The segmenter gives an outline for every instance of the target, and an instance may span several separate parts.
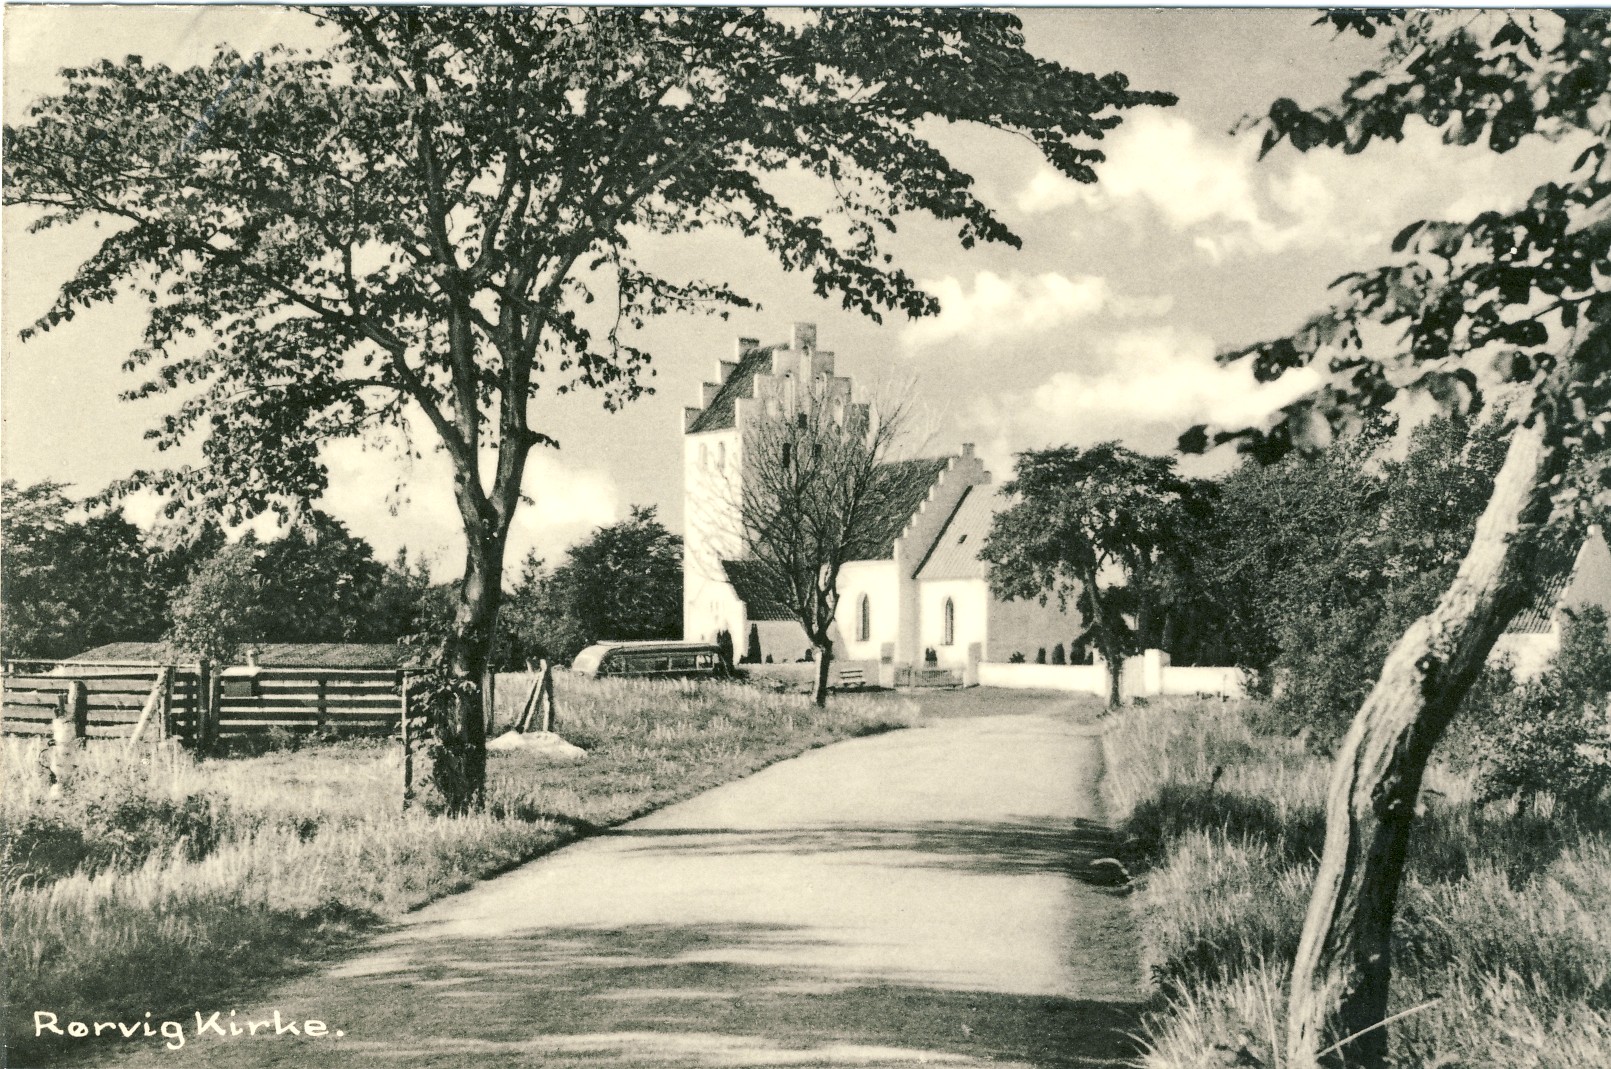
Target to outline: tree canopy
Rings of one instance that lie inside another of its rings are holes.
[[[1074,600],[1086,629],[1079,641],[1089,641],[1115,668],[1146,645],[1161,645],[1171,567],[1183,564],[1193,528],[1202,525],[1205,503],[1202,489],[1177,475],[1173,458],[1142,455],[1111,441],[1085,449],[1069,446],[1018,454],[1013,478],[1001,488],[1012,503],[996,515],[980,557],[989,564],[991,585],[999,597]],[[1111,701],[1118,702],[1119,672],[1110,672]]]
[[[1223,361],[1249,360],[1261,382],[1303,365],[1330,371],[1325,386],[1284,408],[1269,428],[1193,429],[1181,441],[1189,452],[1229,439],[1267,460],[1294,448],[1311,453],[1408,391],[1429,394],[1448,412],[1469,413],[1492,395],[1505,402],[1521,395],[1524,411],[1547,410],[1570,457],[1552,495],[1558,519],[1580,525],[1590,509],[1611,508],[1611,469],[1606,456],[1611,427],[1611,271],[1611,90],[1611,16],[1601,9],[1555,12],[1485,12],[1459,19],[1437,11],[1329,13],[1320,20],[1370,37],[1389,30],[1378,65],[1354,76],[1335,103],[1306,108],[1287,98],[1274,102],[1262,119],[1264,155],[1286,142],[1301,152],[1329,146],[1360,153],[1374,141],[1402,141],[1407,123],[1421,122],[1442,131],[1444,142],[1509,152],[1528,139],[1563,142],[1583,148],[1568,172],[1538,186],[1524,203],[1480,212],[1467,220],[1420,220],[1403,229],[1392,243],[1395,261],[1336,280],[1337,300],[1290,334],[1224,353]]]
[[[205,436],[205,465],[131,479],[255,513],[285,494],[317,495],[325,486],[320,443],[422,413],[462,470],[473,470],[481,444],[552,444],[527,418],[535,391],[599,387],[613,406],[637,394],[650,354],[633,346],[631,329],[650,315],[749,303],[724,282],[662,278],[631,255],[632,234],[728,226],[765,243],[785,265],[865,314],[933,312],[935,301],[885,255],[880,240],[902,214],[921,210],[953,225],[962,244],[1019,241],[971,190],[972,183],[914,129],[926,117],[1020,131],[1065,175],[1092,182],[1098,140],[1126,108],[1171,98],[1131,90],[1123,76],[1076,73],[1026,52],[1017,19],[1004,13],[818,11],[796,20],[741,8],[508,9],[336,8],[319,11],[341,34],[329,52],[220,53],[206,66],[177,70],[131,58],[69,70],[67,92],[32,104],[26,124],[6,128],[6,203],[39,209],[38,229],[92,217],[115,224],[96,254],[79,268],[34,330],[51,330],[130,285],[152,304],[144,341],[128,364],[149,374],[138,395],[195,387],[152,435],[166,446],[197,430]],[[799,214],[769,188],[767,177],[791,167],[833,184],[837,219]],[[504,449],[490,495],[477,479],[460,488],[472,510],[506,509],[519,489],[517,451]]]
[[[507,601],[511,626],[523,637],[526,646],[557,662],[568,663],[586,646],[604,640],[676,639],[682,632],[683,540],[663,526],[654,507],[634,507],[628,519],[600,528],[568,550],[563,560],[550,570],[530,558],[522,578]]]
[[[242,645],[253,643],[306,642],[388,642],[397,639],[397,622],[376,611],[386,584],[386,568],[374,559],[372,548],[332,517],[316,511],[304,515],[280,538],[262,542],[250,531],[199,565],[173,599],[168,642],[186,654],[233,661]]]

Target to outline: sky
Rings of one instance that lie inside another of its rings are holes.
[[[1217,365],[1215,352],[1287,331],[1323,305],[1332,279],[1383,260],[1393,234],[1420,217],[1459,217],[1517,202],[1575,155],[1575,146],[1527,146],[1506,156],[1442,145],[1437,132],[1412,125],[1404,142],[1353,155],[1280,151],[1257,161],[1257,132],[1233,136],[1230,129],[1281,96],[1312,104],[1328,101],[1373,57],[1376,44],[1337,36],[1302,10],[1040,10],[1022,11],[1030,50],[1080,70],[1125,72],[1134,87],[1175,92],[1176,107],[1135,109],[1106,141],[1095,187],[1058,177],[1025,140],[980,128],[937,126],[925,132],[976,180],[979,193],[1023,239],[1023,247],[960,248],[951,232],[931,220],[907,220],[890,250],[942,305],[938,317],[875,323],[812,294],[810,284],[733,234],[657,240],[643,255],[654,267],[733,280],[761,306],[727,319],[680,317],[657,320],[641,337],[655,355],[655,393],[612,415],[589,395],[549,396],[534,415],[562,448],[535,452],[525,488],[533,500],[515,524],[511,560],[531,548],[552,559],[595,527],[625,518],[633,505],[654,505],[671,528],[681,529],[681,416],[740,336],[785,341],[794,321],[815,322],[820,347],[837,353],[839,371],[863,383],[910,381],[933,429],[931,454],[974,442],[1000,481],[1018,450],[1119,439],[1139,450],[1164,451],[1192,423],[1253,424],[1315,383],[1306,373],[1258,387],[1243,367]],[[0,473],[23,483],[54,478],[87,495],[135,469],[168,463],[141,436],[165,411],[164,400],[125,403],[117,395],[136,381],[119,369],[143,325],[139,308],[115,303],[80,314],[69,326],[22,344],[17,329],[36,318],[101,236],[87,226],[30,236],[25,212],[5,208],[0,366]],[[274,43],[316,48],[323,36],[307,15],[275,8],[6,7],[4,109],[7,124],[25,121],[29,102],[60,87],[57,69],[132,53],[176,66],[202,62],[220,44],[247,54]],[[457,576],[463,547],[442,456],[405,463],[389,450],[341,442],[326,453],[333,487],[321,505],[389,557],[404,545],[443,579]],[[157,503],[131,500],[130,517],[149,523]],[[1230,462],[1224,456],[1186,462],[1200,470]]]

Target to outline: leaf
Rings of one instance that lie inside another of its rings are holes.
[[[1427,224],[1427,220],[1419,220],[1403,228],[1393,239],[1391,246],[1393,252],[1398,253],[1404,252],[1410,241],[1417,232]]]
[[[1574,172],[1579,171],[1590,159],[1603,160],[1606,152],[1606,146],[1600,142],[1589,146],[1578,156],[1572,165],[1570,170]]]
[[[1491,43],[1493,47],[1521,43],[1525,36],[1520,26],[1515,21],[1508,21],[1495,35]]]

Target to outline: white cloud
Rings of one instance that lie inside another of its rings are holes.
[[[1415,121],[1406,126],[1403,142],[1373,144],[1369,150],[1353,156],[1332,148],[1300,154],[1284,147],[1260,162],[1256,133],[1233,137],[1201,130],[1179,113],[1149,111],[1130,116],[1109,140],[1095,186],[1076,183],[1043,165],[1020,192],[1015,206],[1029,216],[1073,207],[1096,213],[1117,213],[1144,234],[1153,219],[1187,238],[1210,261],[1303,249],[1356,250],[1382,247],[1396,230],[1418,217],[1467,218],[1481,209],[1521,203],[1538,183],[1563,170],[1587,141],[1573,138],[1558,146],[1535,141],[1502,156],[1482,146],[1446,146],[1439,131]]]
[[[1224,254],[1233,238],[1269,248],[1280,248],[1293,236],[1270,223],[1261,209],[1250,141],[1203,137],[1188,119],[1163,112],[1142,112],[1128,119],[1111,138],[1096,186],[1079,184],[1043,166],[1017,199],[1017,207],[1027,214],[1038,214],[1077,204],[1094,211],[1122,210],[1133,213],[1137,207],[1149,206],[1175,231],[1195,233],[1198,246],[1216,258]]]
[[[413,559],[428,561],[436,579],[456,579],[462,571],[464,544],[461,521],[452,497],[451,464],[440,451],[409,462],[391,450],[365,449],[355,442],[341,442],[326,449],[325,458],[330,470],[330,489],[320,505],[374,545],[378,557],[388,561],[405,544]],[[617,521],[623,514],[616,486],[607,471],[570,465],[562,454],[534,450],[528,461],[523,487],[534,503],[521,505],[510,534],[506,563],[512,567],[531,548],[551,560],[595,527]]]
[[[1116,295],[1105,278],[1090,275],[1068,276],[1053,272],[1030,276],[1015,274],[1004,276],[986,270],[975,275],[970,289],[954,276],[922,281],[923,288],[939,299],[941,312],[936,316],[914,321],[903,332],[903,343],[909,348],[921,348],[963,337],[979,346],[1006,336],[1034,334],[1071,322],[1106,314],[1121,318],[1162,315],[1170,309],[1172,298],[1133,298]]]
[[[980,426],[999,428],[1001,440],[993,448],[1002,453],[1054,444],[1089,444],[1118,437],[1142,448],[1160,448],[1172,443],[1174,436],[1194,423],[1206,422],[1226,426],[1252,425],[1319,384],[1318,374],[1305,368],[1289,373],[1274,383],[1257,383],[1245,363],[1225,366],[1214,361],[1215,347],[1211,339],[1164,326],[1125,331],[1097,341],[1092,366],[1056,372],[1034,388],[980,402],[973,415]]]
[[[1279,253],[1292,248],[1337,247],[1360,248],[1383,243],[1388,230],[1404,213],[1419,184],[1402,180],[1404,173],[1423,173],[1444,150],[1434,131],[1412,127],[1404,144],[1353,157],[1331,150],[1302,155],[1288,152],[1259,162],[1259,137],[1206,134],[1185,117],[1164,112],[1142,112],[1128,119],[1111,138],[1097,185],[1081,185],[1043,166],[1018,196],[1017,208],[1029,215],[1077,205],[1094,212],[1117,212],[1143,227],[1149,213],[1177,233],[1189,236],[1195,247],[1214,263],[1238,256]]]

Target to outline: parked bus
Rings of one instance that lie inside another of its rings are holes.
[[[600,642],[585,649],[572,661],[571,670],[584,675],[602,677],[678,678],[723,678],[729,674],[718,647],[710,643],[667,641]]]

